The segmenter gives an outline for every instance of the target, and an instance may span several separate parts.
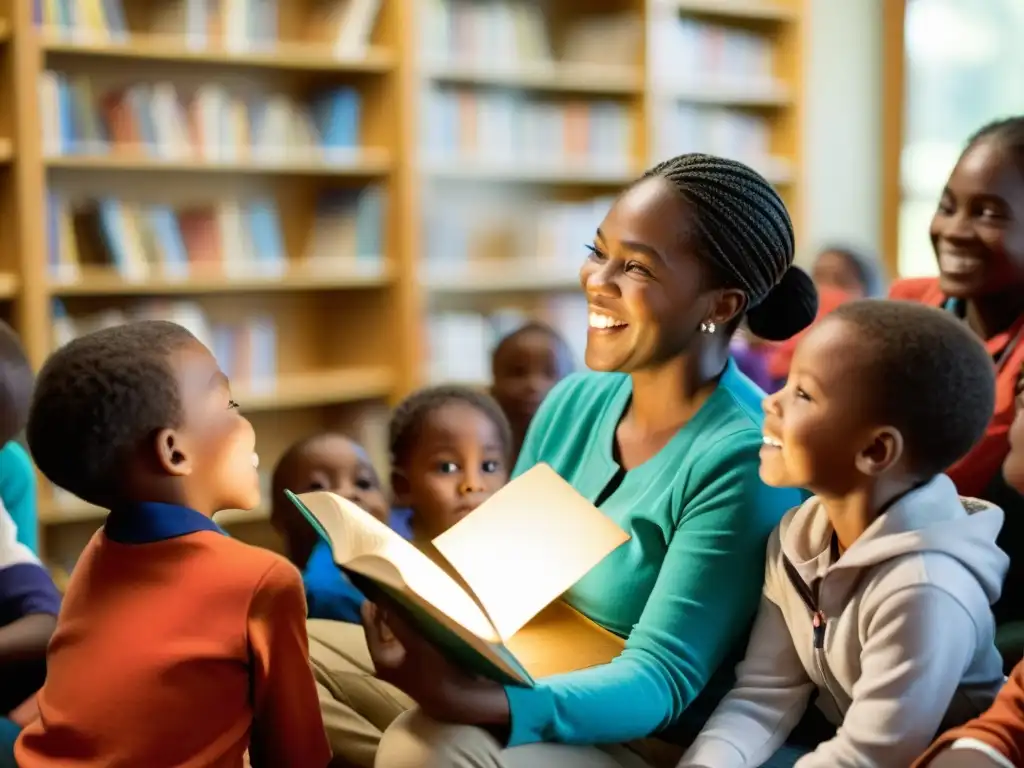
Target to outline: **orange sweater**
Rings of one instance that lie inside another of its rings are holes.
[[[279,555],[232,540],[210,520],[194,510],[163,504],[143,504],[110,513],[105,528],[93,536],[75,567],[48,652],[48,677],[38,697],[39,717],[22,732],[15,749],[20,768],[116,768],[132,766],[196,768],[241,768],[247,748],[253,768],[323,768],[331,759],[308,658],[305,597],[299,572]]]
[[[999,471],[1009,450],[1008,431],[1015,415],[1015,388],[1024,368],[1024,342],[1019,342],[1007,357],[1001,361],[997,374],[995,411],[986,434],[967,455],[947,471],[962,495],[980,497]],[[946,300],[938,286],[937,280],[929,278],[898,280],[890,289],[890,298],[917,302],[941,308]],[[986,346],[993,358],[999,357],[1024,328],[1023,316],[1006,332],[998,335],[987,341]]]
[[[974,739],[987,744],[1006,757],[1015,765],[1024,765],[1024,662],[1017,664],[989,710],[977,718],[942,735],[923,756],[911,768],[923,768],[931,763],[939,753],[946,749],[959,739]]]

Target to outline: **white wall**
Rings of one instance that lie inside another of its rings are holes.
[[[878,252],[881,246],[880,198],[881,116],[882,3],[897,0],[806,0],[809,10],[804,66],[805,110],[803,167],[804,189],[802,219],[804,236],[799,248],[801,261],[812,258],[817,248],[835,241]]]

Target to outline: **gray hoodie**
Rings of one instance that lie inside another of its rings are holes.
[[[816,497],[788,513],[769,539],[762,604],[734,688],[720,704],[678,767],[746,768],[762,765],[784,742],[803,714],[813,691],[819,691],[818,705],[839,732],[797,763],[798,768],[863,768],[910,765],[942,729],[969,719],[988,707],[1003,682],[1001,659],[994,645],[994,622],[990,606],[999,596],[1009,559],[994,543],[1004,520],[1002,510],[983,501],[960,498],[950,478],[942,474],[896,502],[834,563],[830,545],[833,531],[824,508]]]

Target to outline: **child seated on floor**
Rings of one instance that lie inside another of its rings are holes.
[[[530,322],[502,338],[492,352],[492,395],[501,407],[511,427],[513,444],[510,460],[513,465],[521,449],[529,425],[548,392],[574,369],[572,357],[568,344],[554,329],[542,323]]]
[[[511,431],[501,409],[491,397],[473,389],[456,385],[425,388],[409,396],[394,410],[389,429],[393,492],[396,504],[411,510],[412,541],[443,567],[447,566],[429,542],[483,503],[508,481],[510,471]],[[310,621],[308,625],[311,659],[332,750],[342,765],[371,765],[380,737],[387,725],[412,704],[401,693],[375,678],[362,627],[335,621]],[[354,685],[343,691],[337,681],[361,680],[359,695],[353,695]]]
[[[160,320],[114,326],[78,338],[54,352],[39,375],[28,419],[27,438],[35,462],[50,481],[87,502],[110,509],[103,528],[94,534],[74,568],[47,658],[47,679],[37,697],[39,716],[19,736],[15,755],[20,768],[186,765],[241,768],[247,748],[253,768],[324,768],[330,758],[309,663],[305,623],[306,606],[300,574],[283,557],[229,538],[211,518],[221,509],[253,509],[260,499],[254,431],[231,396],[230,385],[210,351],[182,326]]]
[[[804,487],[817,495],[787,514],[769,539],[763,600],[735,684],[679,764],[681,768],[796,765],[805,768],[865,765],[908,766],[942,727],[962,723],[987,707],[1003,681],[991,605],[998,597],[1009,559],[995,544],[1004,516],[998,507],[960,496],[943,470],[965,454],[985,430],[993,408],[994,372],[985,349],[965,325],[938,309],[898,302],[857,301],[843,305],[819,321],[798,345],[785,387],[767,398],[760,474],[765,483],[778,487]],[[818,744],[795,745],[786,758],[775,752],[795,733],[811,699],[830,727]]]
[[[363,447],[351,439],[337,433],[321,433],[299,441],[290,447],[276,464],[272,477],[271,524],[282,538],[288,559],[302,571],[310,618],[359,623],[363,596],[336,567],[329,545],[321,539],[310,524],[285,496],[285,489],[297,493],[320,490],[329,490],[351,501],[383,522],[388,523],[408,539],[409,534],[405,527],[395,524],[405,522],[402,518],[394,519],[377,473]]]
[[[1013,768],[1024,764],[1024,660],[1015,666],[992,706],[978,718],[941,736],[927,753],[912,768]],[[1009,432],[1010,451],[1002,465],[1003,475],[1008,485],[1024,495],[1024,392],[1019,389],[1016,400],[1016,415]]]

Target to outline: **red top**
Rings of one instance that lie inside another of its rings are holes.
[[[308,657],[305,598],[299,571],[277,555],[232,539],[212,528],[154,541],[121,542],[102,529],[91,539],[75,567],[49,649],[47,679],[38,696],[39,717],[24,730],[16,745],[16,759],[21,768],[164,766],[184,768],[241,768],[247,748],[253,768],[323,768],[331,759]]]
[[[1024,316],[1022,316],[1005,332],[986,340],[985,345],[993,359],[998,361],[997,368],[995,412],[985,435],[966,456],[947,471],[962,495],[979,497],[998,473],[1009,450],[1008,432],[1015,415],[1015,395],[1018,381],[1024,371],[1024,339],[1019,338],[1024,331]],[[898,281],[891,286],[890,298],[917,302],[941,308],[948,299],[940,290],[936,278],[916,278]],[[1008,355],[1005,350],[1016,340]]]
[[[989,710],[977,718],[942,735],[911,768],[923,768],[933,762],[938,755],[959,739],[973,739],[988,745],[1007,758],[1015,765],[1024,764],[1024,662],[1017,664]]]

